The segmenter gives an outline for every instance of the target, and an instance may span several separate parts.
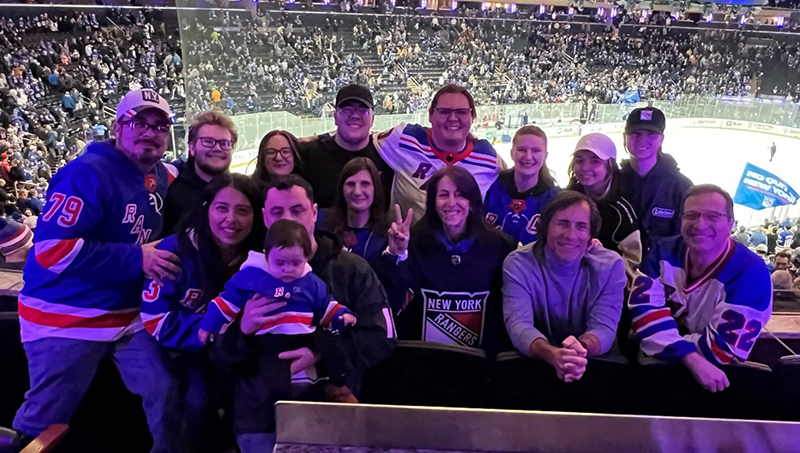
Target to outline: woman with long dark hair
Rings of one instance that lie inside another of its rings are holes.
[[[473,176],[464,168],[452,166],[439,170],[427,181],[426,212],[418,224],[409,231],[413,214],[410,209],[404,218],[396,207],[396,219],[389,231],[389,247],[378,261],[379,275],[386,287],[390,303],[395,313],[398,339],[437,342],[482,349],[491,356],[507,346],[507,337],[502,318],[502,266],[504,258],[515,248],[515,240],[485,223],[480,189]],[[406,298],[411,292],[413,296],[409,302]]]
[[[296,172],[302,167],[302,161],[299,154],[299,140],[290,132],[279,130],[273,130],[265,135],[260,142],[258,154],[255,160],[255,170],[251,178],[255,182],[261,193],[275,176],[281,176]]]
[[[164,347],[169,349],[181,386],[185,403],[184,411],[193,451],[216,451],[213,412],[208,401],[209,383],[213,376],[206,350],[198,338],[198,329],[209,301],[223,290],[225,282],[238,270],[251,250],[261,250],[265,229],[260,211],[264,202],[254,182],[245,176],[237,174],[222,174],[215,177],[205,188],[202,206],[195,213],[189,225],[178,233],[166,237],[157,245],[158,249],[172,252],[180,258],[181,274],[173,281],[165,280],[161,283],[147,278],[142,295],[141,316],[145,327]]]
[[[632,204],[622,195],[620,170],[616,160],[616,146],[610,138],[601,133],[591,133],[580,138],[575,148],[568,172],[570,178],[567,189],[575,190],[584,194],[594,201],[602,218],[601,226],[597,237],[605,248],[618,252],[625,259],[627,275],[632,278],[634,270],[642,260],[642,235],[639,220]]]
[[[369,158],[361,157],[351,160],[345,165],[339,179],[333,208],[320,212],[318,222],[323,228],[338,237],[346,249],[364,258],[372,264],[387,247],[388,239],[386,217],[386,204],[382,185],[377,167]]]

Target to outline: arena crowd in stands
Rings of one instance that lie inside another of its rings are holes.
[[[524,30],[494,22],[403,17],[356,18],[351,27],[332,15],[315,25],[304,24],[305,17],[286,13],[251,21],[227,12],[215,13],[221,29],[193,17],[178,25],[194,37],[181,49],[177,35],[151,9],[99,19],[86,14],[3,22],[3,124],[0,197],[7,215],[0,222],[0,250],[8,262],[26,262],[18,309],[31,386],[13,423],[21,444],[53,424],[70,422],[103,359],[112,358],[128,390],[141,397],[155,452],[224,451],[231,432],[242,453],[266,451],[275,443],[274,401],[292,397],[292,381],[324,379],[303,397],[357,404],[366,371],[391,358],[398,340],[447,344],[488,355],[512,351],[547,363],[560,381],[579,382],[595,356],[633,362],[649,357],[685,365],[701,388],[717,393],[731,386],[723,365],[745,361],[772,311],[772,285],[797,269],[796,224],[788,221],[751,232],[735,227],[732,198],[721,188],[685,178],[663,144],[667,117],[653,106],[632,110],[623,133],[630,158],[618,166],[613,141],[599,133],[584,137],[575,146],[568,187],[558,188],[547,168],[548,136],[537,126],[522,127],[512,138],[513,168],[507,170],[491,143],[471,135],[480,102],[613,102],[633,85],[643,99],[673,99],[688,95],[744,94],[771,54],[742,45],[707,44],[697,33],[688,37],[658,34],[612,40],[542,24]],[[333,133],[298,138],[285,131],[270,131],[260,142],[256,173],[251,178],[228,172],[240,136],[229,116],[241,112],[267,110],[321,111],[329,102],[337,128]],[[187,104],[189,160],[176,166],[164,160],[177,107]],[[376,112],[397,112],[426,110],[430,124],[399,123],[384,131],[372,131]],[[46,38],[69,32],[64,42]],[[795,54],[780,61],[797,65]]]

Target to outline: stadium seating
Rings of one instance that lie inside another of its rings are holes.
[[[541,360],[527,358],[515,352],[500,354],[492,371],[492,379],[486,406],[504,409],[560,411],[610,413],[633,413],[629,395],[631,369],[626,360],[620,357],[590,359],[583,377],[578,382],[566,383],[558,379],[552,366]]]
[[[775,370],[777,386],[779,393],[777,403],[775,407],[777,410],[772,418],[782,420],[787,420],[800,421],[800,355],[793,355],[782,357],[775,366]]]
[[[484,400],[484,396],[489,376],[489,363],[484,353],[474,349],[452,345],[411,341],[401,341],[392,357],[365,373],[360,399],[364,403],[462,407],[480,407]]]

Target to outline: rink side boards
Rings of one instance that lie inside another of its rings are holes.
[[[352,405],[323,403],[279,402],[276,407],[277,417],[278,451],[340,451],[422,450],[473,452],[714,452],[800,452],[800,423],[665,417],[633,416],[550,412],[407,407],[403,406]],[[315,446],[324,448],[294,448],[294,446]]]

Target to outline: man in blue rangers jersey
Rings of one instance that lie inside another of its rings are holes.
[[[153,90],[143,89],[128,93],[118,105],[115,129],[116,140],[91,143],[85,153],[56,174],[48,190],[49,197],[35,233],[34,244],[24,270],[25,285],[19,296],[21,335],[29,365],[31,388],[13,423],[14,428],[33,437],[53,423],[68,423],[93,378],[100,360],[112,355],[124,381],[131,391],[141,396],[154,442],[152,452],[183,452],[183,442],[179,439],[181,415],[174,410],[175,385],[162,360],[162,349],[143,328],[139,314],[142,273],[160,281],[180,273],[178,258],[168,251],[158,250],[149,241],[159,236],[162,224],[162,209],[168,186],[175,176],[175,169],[160,162],[166,148],[170,129],[169,104]]]
[[[716,392],[730,386],[726,375],[718,366],[746,360],[763,327],[770,318],[772,305],[772,288],[769,271],[758,256],[729,237],[733,221],[733,201],[728,193],[715,185],[700,185],[690,188],[684,199],[681,218],[681,236],[661,239],[640,267],[641,273],[634,281],[628,303],[633,329],[645,354],[667,361],[681,361],[707,391]]]
[[[474,99],[465,88],[452,84],[440,89],[433,98],[429,112],[430,128],[415,124],[402,123],[391,129],[377,135],[375,139],[377,150],[381,157],[395,172],[391,205],[399,204],[402,212],[407,212],[409,208],[413,209],[414,223],[420,220],[425,212],[426,185],[429,178],[440,169],[451,166],[461,166],[469,171],[478,183],[483,197],[497,178],[502,163],[491,144],[485,140],[479,140],[470,134],[470,128],[476,116]]]

